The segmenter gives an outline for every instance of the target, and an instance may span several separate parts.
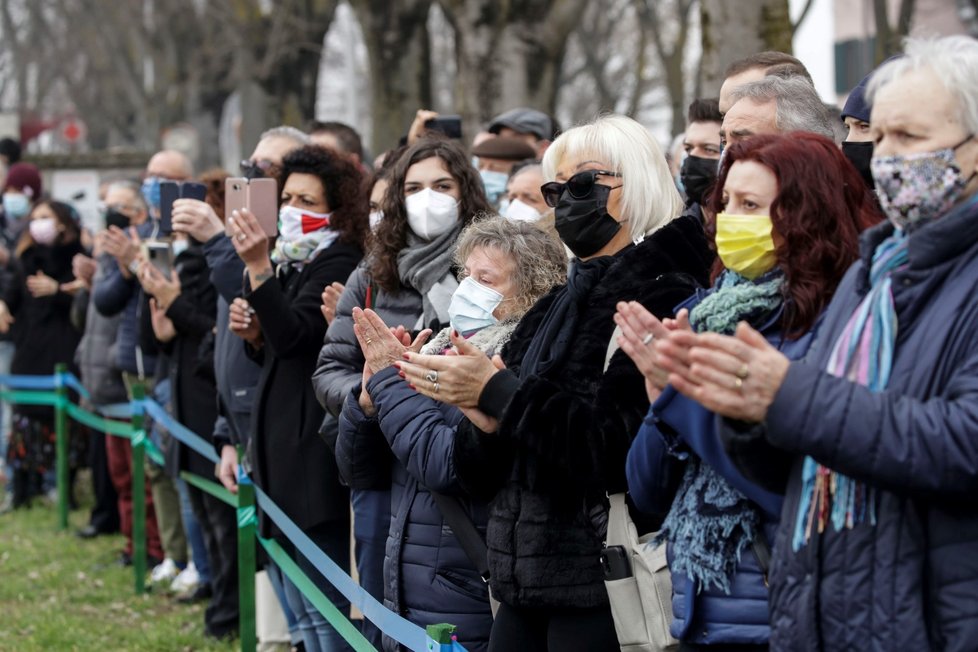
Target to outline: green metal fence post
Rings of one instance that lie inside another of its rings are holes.
[[[132,494],[132,559],[136,594],[145,593],[146,562],[146,540],[145,463],[145,445],[144,418],[142,401],[145,397],[145,388],[142,382],[136,382],[132,389],[132,418],[133,434],[131,450]]]
[[[68,443],[67,413],[66,415],[67,391],[64,381],[64,377],[67,372],[67,364],[60,363],[55,366],[56,383],[55,392],[57,401],[54,406],[55,412],[56,458],[56,469],[58,526],[60,530],[68,530],[69,492]]]
[[[240,652],[255,652],[257,644],[255,605],[256,541],[256,515],[254,486],[239,465],[238,476],[238,506],[237,510],[238,532],[239,615]]]

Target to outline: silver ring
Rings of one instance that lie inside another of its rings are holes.
[[[437,383],[439,376],[437,370],[428,370],[425,376],[426,380],[433,383]]]
[[[648,345],[653,339],[653,335],[650,331],[643,337],[642,342],[643,345]]]
[[[440,388],[440,384],[437,382],[433,382],[433,392],[437,394]]]
[[[242,233],[241,233],[237,235],[237,238],[239,242],[243,242],[246,238],[246,235]]]

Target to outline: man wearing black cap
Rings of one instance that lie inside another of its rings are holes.
[[[541,159],[547,148],[560,132],[560,126],[552,117],[541,111],[529,108],[522,107],[509,110],[495,117],[489,124],[488,132],[501,136],[521,139],[534,148],[536,154],[535,158]]]

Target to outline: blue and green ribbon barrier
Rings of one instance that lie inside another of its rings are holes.
[[[367,592],[332,560],[258,487],[254,485],[239,464],[237,494],[233,494],[218,482],[185,471],[179,473],[182,479],[236,509],[238,525],[239,622],[240,648],[243,652],[254,652],[257,647],[255,620],[255,582],[257,544],[261,545],[272,560],[356,652],[369,652],[375,650],[351,620],[326,597],[277,541],[260,537],[257,532],[257,514],[260,509],[333,586],[383,632],[413,652],[466,652],[456,639],[455,626],[448,624],[433,624],[423,628],[391,611]],[[82,384],[64,365],[58,365],[52,376],[0,375],[0,399],[16,404],[51,406],[55,412],[56,458],[58,500],[57,510],[59,530],[68,529],[68,419],[110,436],[126,438],[131,442],[133,509],[133,562],[134,586],[137,594],[146,592],[146,547],[145,458],[164,466],[163,453],[147,435],[146,420],[150,419],[174,438],[208,460],[217,463],[220,459],[211,444],[176,420],[159,404],[145,396],[145,387],[139,383],[134,384],[132,400],[127,403],[100,406],[91,404],[91,397]],[[71,401],[70,391],[85,399],[91,409],[86,409]]]

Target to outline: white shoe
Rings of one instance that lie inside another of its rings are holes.
[[[172,559],[166,557],[164,561],[152,569],[150,576],[150,581],[155,584],[157,583],[170,582],[179,574],[180,570]]]
[[[177,593],[186,593],[191,592],[196,589],[200,582],[199,575],[192,560],[185,569],[179,572],[173,580],[170,586],[170,591]]]

